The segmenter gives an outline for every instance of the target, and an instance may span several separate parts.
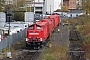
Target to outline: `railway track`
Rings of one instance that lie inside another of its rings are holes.
[[[40,53],[42,53],[44,51],[45,47],[43,47],[38,50],[23,50],[23,52],[21,56],[20,56],[18,60],[38,60],[39,56],[40,58]]]
[[[41,53],[37,51],[39,50],[37,50],[33,52],[27,51],[25,51],[21,57],[20,56],[19,60],[35,60],[35,56],[36,57],[38,58],[37,54],[38,55]]]
[[[82,50],[81,46],[82,44],[82,39],[79,32],[75,29],[75,27],[74,25],[71,31],[70,29],[70,31],[69,35],[70,33],[69,38],[70,43],[69,46],[69,52],[68,50],[70,57],[71,55],[72,60],[86,60],[85,55],[86,52]]]

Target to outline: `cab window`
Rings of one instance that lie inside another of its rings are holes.
[[[30,30],[34,30],[34,26],[30,26],[29,28]]]
[[[36,30],[41,30],[41,28],[42,27],[38,26],[37,25]]]

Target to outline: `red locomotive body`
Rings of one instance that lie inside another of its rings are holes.
[[[48,23],[46,22],[38,22],[28,27],[27,32],[26,45],[26,47],[30,47],[28,46],[33,47],[34,47],[35,50],[35,47],[39,48],[39,46],[43,44],[47,38],[49,33],[48,30]]]
[[[50,18],[49,16],[45,18],[48,19],[51,21],[52,27],[52,32],[55,28],[55,19],[54,18]]]
[[[40,22],[47,22],[48,24],[48,31],[51,36],[52,32],[52,23],[50,19],[42,19],[44,20],[40,20]]]
[[[59,25],[60,19],[59,15],[50,15],[49,18],[53,18],[55,21],[55,27],[53,28],[55,28]]]
[[[52,32],[54,30],[55,22],[55,20],[54,19],[50,19],[52,24]]]
[[[30,48],[34,48],[35,49],[39,48],[46,43],[46,41],[49,36],[50,35],[51,35],[53,30],[59,25],[60,19],[59,15],[58,14],[54,14],[52,15],[51,15],[47,17],[45,17],[45,19],[40,20],[40,21],[35,23],[35,24],[29,26],[27,30],[26,44],[26,47]]]

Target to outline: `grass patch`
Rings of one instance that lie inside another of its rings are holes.
[[[40,60],[58,60],[67,58],[67,54],[66,54],[68,50],[67,47],[65,47],[60,45],[56,45],[52,47],[45,50],[41,55],[41,56]]]
[[[11,54],[16,54],[16,50],[18,50],[23,46],[25,45],[25,39],[23,39],[17,42],[11,46],[10,47],[10,51],[13,53]],[[3,48],[0,52],[0,59],[8,57],[6,55],[9,50],[9,47],[5,47],[7,48]]]
[[[13,49],[16,50],[20,49],[22,46],[25,46],[25,39],[23,39],[17,42],[13,45],[12,46]]]
[[[84,47],[82,49],[86,51],[87,51],[86,56],[86,58],[89,58],[89,59],[89,60],[90,60],[90,59],[89,56],[90,57],[90,16],[86,15],[83,15],[78,17],[70,19],[69,18],[69,23],[72,24],[76,25],[76,28],[80,33],[83,38],[83,42],[82,45],[83,43],[82,47]]]

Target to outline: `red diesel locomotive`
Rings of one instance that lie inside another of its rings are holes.
[[[47,39],[49,36],[50,35],[51,35],[53,30],[59,25],[60,21],[60,15],[56,14],[53,14],[47,17],[45,17],[45,19],[40,20],[40,21],[33,24],[28,27],[27,31],[26,42],[26,46],[27,48],[38,49],[45,44]]]

